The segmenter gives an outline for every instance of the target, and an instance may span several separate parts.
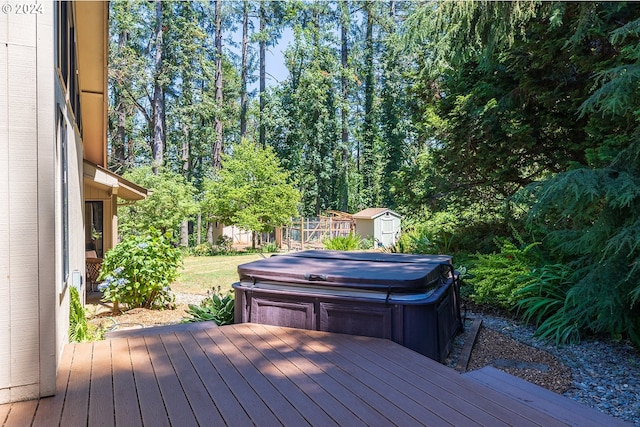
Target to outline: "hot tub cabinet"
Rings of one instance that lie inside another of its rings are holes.
[[[461,327],[458,286],[450,257],[328,251],[305,251],[287,255],[279,255],[238,266],[240,282],[234,284],[235,294],[235,323],[248,322],[390,339],[402,345],[438,361],[443,361],[450,351],[453,339]]]

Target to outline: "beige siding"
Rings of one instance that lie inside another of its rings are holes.
[[[8,83],[6,78],[0,78],[0,236],[9,236],[9,178],[8,109],[7,101],[8,97]],[[9,387],[10,383],[10,338],[10,308],[5,304],[4,308],[0,310],[0,402],[7,402],[10,397]],[[10,297],[9,284],[10,275],[9,262],[9,239],[0,237],[0,301],[8,302]],[[0,43],[0,76],[7,76],[8,48],[5,43]],[[0,14],[0,40],[6,40],[6,32],[8,19],[6,15]]]
[[[7,48],[7,60],[8,70],[3,74],[7,76],[7,91],[9,138],[8,156],[9,192],[8,198],[9,216],[9,306],[10,338],[9,342],[10,368],[9,385],[11,389],[10,400],[18,400],[37,396],[39,379],[38,258],[38,246],[37,209],[38,203],[37,180],[37,148],[36,81],[35,17],[27,23],[22,19],[12,20],[10,15],[9,26],[9,42]]]
[[[62,281],[62,262],[61,251],[60,187],[59,183],[60,165],[55,136],[56,99],[64,100],[59,87],[57,97],[54,75],[54,50],[53,3],[44,2],[43,14],[30,15],[0,14],[0,237],[0,300],[4,304],[0,314],[0,403],[50,395],[55,389],[56,370],[61,350],[67,338],[68,312],[68,292]],[[83,247],[82,145],[73,139],[73,127],[69,127],[70,201],[70,270],[84,271]]]
[[[56,227],[55,214],[55,192],[56,172],[55,153],[56,145],[55,124],[56,112],[55,108],[54,57],[55,53],[53,39],[55,33],[52,16],[54,3],[44,3],[51,16],[37,21],[37,33],[44,42],[38,43],[37,58],[37,139],[38,166],[37,170],[38,188],[38,241],[39,325],[40,339],[39,346],[40,396],[55,394],[56,371],[61,350],[57,351],[64,337],[53,331],[54,326],[60,327],[61,321],[65,326],[69,322],[55,317],[59,302],[57,298],[56,281],[61,281],[61,276],[56,274],[55,259],[55,231]]]

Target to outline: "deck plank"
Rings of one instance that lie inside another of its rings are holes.
[[[313,359],[316,363],[326,366],[325,373],[373,407],[377,411],[381,411],[384,416],[392,423],[399,425],[414,425],[418,424],[418,420],[410,416],[408,413],[389,401],[387,397],[382,394],[381,390],[374,387],[370,387],[357,376],[357,372],[352,372],[348,366],[343,367],[338,363],[342,362],[341,357],[333,354],[333,348],[317,340],[305,340],[305,337],[297,336],[276,330],[274,332],[284,341],[297,349],[302,354],[308,358]]]
[[[595,427],[604,425],[615,426],[625,424],[598,411],[580,404],[575,401],[492,367],[488,366],[481,369],[469,372],[464,375],[508,396],[513,397],[527,405],[554,416],[569,425],[574,426]]]
[[[223,353],[225,357],[231,361],[238,373],[261,401],[256,403],[273,413],[276,423],[286,425],[309,425],[309,423],[299,412],[297,408],[282,395],[264,375],[261,369],[255,366],[249,357],[243,352],[221,332],[223,328],[205,331]],[[262,420],[252,415],[252,419],[259,425],[262,424]],[[248,410],[248,405],[242,405]],[[230,328],[224,328],[235,330],[233,326]],[[226,381],[230,386],[230,382]]]
[[[349,372],[370,388],[374,390],[384,390],[383,397],[390,403],[396,406],[407,415],[414,419],[413,424],[421,424],[433,426],[449,426],[456,425],[439,416],[432,410],[431,402],[428,406],[423,402],[417,402],[398,389],[391,387],[384,379],[372,374],[363,366],[352,359],[353,353],[340,348],[340,343],[337,339],[340,335],[331,336],[331,340],[317,339],[319,336],[313,331],[305,331],[304,335],[298,336],[299,340],[313,346],[314,350],[320,352],[329,360],[344,371]],[[469,420],[472,426],[473,421]]]
[[[38,400],[31,400],[27,401],[17,402],[12,404],[6,420],[6,425],[19,427],[24,426],[30,426],[32,423],[35,416],[38,405]]]
[[[143,337],[147,346],[155,374],[166,409],[171,424],[185,427],[198,425],[183,389],[177,377],[174,367],[170,361],[160,337],[159,335]]]
[[[281,334],[272,329],[256,329],[253,332],[257,340],[265,334],[271,335],[278,340],[270,342],[273,347],[278,350],[282,357],[289,357],[298,369],[306,373],[324,389],[338,400],[366,425],[387,425],[393,422],[371,405],[367,398],[363,399],[359,394],[340,383],[331,373],[332,370],[341,376],[346,373],[340,371],[315,352],[306,350],[299,345],[299,341],[288,339],[290,335],[285,333]]]
[[[110,341],[96,341],[93,347],[93,354],[91,366],[91,382],[90,386],[88,422],[89,426],[104,427],[113,427],[115,422],[113,401],[114,397],[112,382],[113,379],[111,362],[112,358]]]
[[[148,350],[143,337],[129,339],[128,341],[131,354],[131,361],[134,374],[134,378],[140,410],[143,425],[147,426],[170,427],[167,414],[157,380],[151,362]]]
[[[251,419],[246,412],[244,408],[240,405],[239,401],[226,384],[203,350],[196,341],[191,333],[176,334],[178,339],[185,350],[186,354],[207,391],[215,404],[223,419],[222,425],[233,426],[246,426],[252,424]]]
[[[114,407],[116,425],[126,425],[130,427],[142,427],[142,421],[134,377],[129,344],[127,339],[111,340],[113,379]]]
[[[61,358],[58,370],[58,374],[56,380],[56,389],[57,393],[53,396],[40,399],[37,411],[33,423],[33,427],[49,427],[52,425],[57,425],[60,421],[71,370],[71,365],[73,360],[75,345],[67,345],[64,349]]]
[[[186,354],[180,342],[174,334],[160,336],[176,374],[177,379],[179,380],[185,393],[187,400],[199,425],[224,425],[224,421],[215,403],[212,399]]]
[[[101,343],[71,344],[66,347],[61,360],[55,397],[0,406],[0,423],[10,427],[27,425],[68,426],[101,424],[121,426],[219,425],[236,426],[366,425],[375,426],[427,425],[432,426],[470,425],[557,426],[590,425],[630,425],[582,406],[559,395],[543,400],[548,392],[510,376],[508,381],[487,371],[463,375],[419,354],[387,340],[252,324],[241,324],[214,328],[193,327],[144,336],[115,338]],[[490,385],[475,378],[486,374]]]
[[[10,404],[3,404],[1,405],[0,406],[0,426],[5,426],[6,421],[12,405]]]
[[[78,343],[76,344],[69,344],[75,346],[67,388],[64,407],[61,415],[60,426],[83,425],[87,424],[88,417],[89,395],[91,360],[93,356],[93,343]]]
[[[451,375],[451,370],[445,366],[405,348],[398,349],[384,341],[380,340],[376,352],[361,352],[357,343],[360,337],[353,340],[345,336],[339,337],[341,351],[351,350],[356,352],[363,358],[361,362],[370,373],[374,374],[380,369],[390,370],[390,377],[396,382],[398,378],[416,382],[422,390],[437,390],[440,397],[444,399],[443,403],[449,405],[458,405],[459,409],[475,420],[486,425],[550,426],[561,426],[566,425],[553,417],[534,410],[516,401],[503,405],[499,394],[493,390],[479,387],[468,381],[459,374]],[[402,354],[403,366],[397,365],[398,353]],[[400,372],[407,369],[407,373]]]
[[[274,367],[272,383],[277,383],[279,388],[297,408],[304,408],[304,416],[309,420],[325,425],[334,421],[337,425],[366,426],[363,422],[350,411],[337,399],[308,375],[309,371],[300,370],[291,360],[299,358],[292,349],[284,355],[272,347],[279,341],[276,337],[272,337],[268,334],[255,335],[256,331],[252,329],[248,334],[236,333],[234,337],[228,336],[237,344],[242,342],[243,348],[253,350],[248,346],[253,346],[262,357],[251,357],[258,362],[271,363]]]
[[[241,404],[253,423],[268,426],[280,426],[284,424],[275,416],[274,411],[289,411],[293,408],[284,406],[278,401],[268,405],[261,396],[251,385],[248,379],[257,374],[242,368],[250,363],[242,354],[233,354],[233,349],[227,348],[232,354],[228,357],[212,337],[219,335],[218,331],[199,330],[192,333],[199,346],[204,350],[207,357],[215,368],[225,384]],[[266,399],[272,395],[263,395]]]
[[[429,409],[439,417],[454,425],[479,426],[478,418],[488,415],[483,411],[478,411],[471,405],[465,405],[466,402],[462,401],[453,393],[447,393],[447,389],[436,389],[432,387],[427,387],[403,366],[393,365],[388,359],[369,359],[351,347],[344,347],[339,351],[344,351],[345,356],[355,363],[361,366],[371,375],[376,377],[405,396],[420,405],[424,402],[429,401]],[[494,418],[483,424],[494,426],[503,425],[498,419]]]

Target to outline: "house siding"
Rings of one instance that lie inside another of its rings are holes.
[[[6,13],[0,14],[0,237],[0,301],[4,302],[0,315],[0,403],[23,400],[52,394],[55,390],[56,371],[63,346],[67,341],[68,319],[68,286],[63,281],[61,249],[61,211],[60,157],[56,139],[56,108],[57,102],[64,114],[67,110],[62,90],[55,75],[54,52],[54,3],[44,2],[41,14],[25,15]],[[69,151],[69,221],[70,237],[69,270],[84,271],[82,180],[82,147],[75,128],[68,121]]]

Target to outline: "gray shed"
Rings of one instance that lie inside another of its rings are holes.
[[[399,237],[401,229],[401,216],[397,213],[387,208],[368,208],[357,213],[352,216],[355,221],[355,230],[356,234],[363,238],[373,238],[377,245],[381,245],[385,247],[389,247],[394,245]]]

